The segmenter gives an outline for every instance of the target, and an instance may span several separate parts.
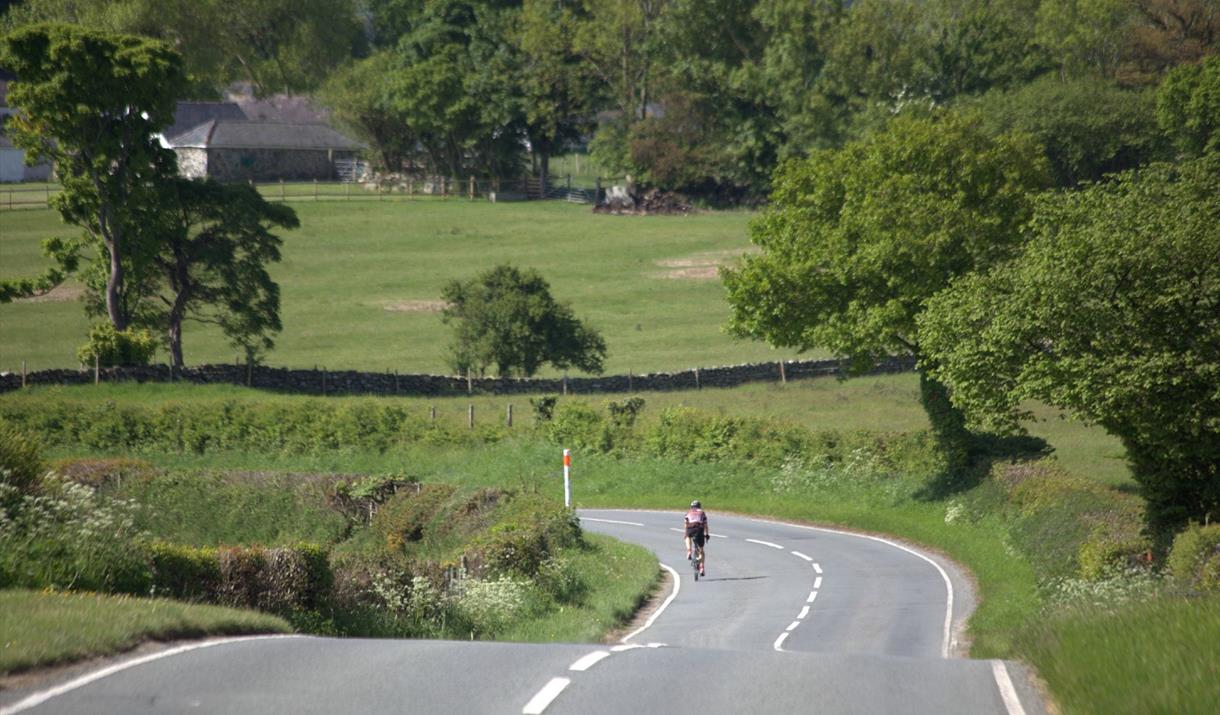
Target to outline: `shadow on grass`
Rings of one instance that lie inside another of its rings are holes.
[[[1014,463],[1032,461],[1049,456],[1054,449],[1044,438],[1027,435],[1004,436],[991,433],[971,433],[964,463],[950,467],[935,475],[920,489],[915,493],[915,498],[922,501],[939,501],[961,492],[967,491],[977,486],[991,471],[996,463]]]

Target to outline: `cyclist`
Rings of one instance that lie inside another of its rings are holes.
[[[692,556],[692,544],[704,549],[706,542],[710,537],[707,514],[703,511],[699,499],[691,502],[690,508],[684,517],[684,538],[688,561]],[[704,558],[700,566],[700,576],[704,575],[706,559],[706,551],[704,551]]]

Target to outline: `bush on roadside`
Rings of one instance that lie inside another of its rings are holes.
[[[6,504],[21,495],[33,492],[45,470],[40,447],[36,438],[3,419],[0,419],[0,484],[12,487],[14,491],[7,499],[0,499],[0,508],[4,508]]]
[[[1191,591],[1208,592],[1220,592],[1220,523],[1203,526],[1192,525],[1179,533],[1175,539],[1167,560],[1168,571],[1180,586]]]
[[[67,590],[88,590],[112,593],[147,594],[150,583],[148,536],[136,527],[135,503],[102,496],[89,487],[74,483],[52,473],[42,479],[38,494],[17,495],[13,486],[0,485],[0,500],[13,504],[0,522],[0,587],[53,588]]]

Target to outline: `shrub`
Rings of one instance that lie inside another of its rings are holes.
[[[1104,578],[1107,574],[1116,570],[1125,571],[1149,565],[1147,557],[1152,546],[1151,541],[1138,533],[1135,529],[1117,533],[1113,530],[1100,527],[1094,529],[1078,550],[1078,558],[1081,578],[1092,580]]]
[[[82,364],[92,365],[96,358],[102,367],[117,366],[146,365],[150,363],[156,351],[158,343],[157,338],[149,331],[142,329],[117,330],[109,323],[100,323],[90,329],[88,342],[80,347],[77,352],[78,358]]]
[[[45,469],[40,448],[35,438],[3,419],[0,419],[0,484],[11,486],[15,490],[12,497],[33,492]],[[0,507],[5,507],[5,501],[0,499]]]
[[[56,475],[49,474],[44,477],[38,494],[24,494],[12,502],[14,487],[0,484],[0,500],[6,496],[12,505],[0,520],[0,587],[54,588],[137,594],[146,593],[150,584],[147,535],[137,529],[134,515],[135,503],[103,497],[90,488],[70,482]]]
[[[570,402],[561,405],[556,409],[552,420],[546,424],[545,431],[547,437],[553,442],[573,449],[595,451],[608,451],[613,446],[608,441],[609,435],[602,415],[594,408],[579,402]]]
[[[156,473],[156,468],[150,463],[144,460],[127,458],[88,458],[63,460],[54,464],[54,471],[72,482],[95,488],[110,486],[120,487],[124,479],[133,479],[146,478]]]
[[[1220,523],[1203,526],[1191,525],[1176,536],[1167,560],[1167,566],[1170,573],[1179,584],[1188,589],[1205,592],[1220,592]]]
[[[473,633],[480,635],[492,635],[523,615],[531,605],[531,587],[529,582],[523,579],[503,575],[492,579],[464,579],[457,584],[456,606],[460,614],[469,625]]]
[[[151,546],[152,580],[153,595],[167,595],[176,599],[198,601],[216,601],[221,577],[215,549],[190,547],[158,542]]]

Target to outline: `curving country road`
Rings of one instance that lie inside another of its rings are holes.
[[[712,513],[706,578],[694,583],[684,558],[678,513],[582,509],[583,527],[652,549],[676,577],[663,607],[616,646],[269,637],[209,641],[126,661],[35,693],[0,693],[0,715],[27,713],[547,713],[745,712],[1039,714],[1046,711],[1019,664],[958,659],[956,636],[973,606],[967,580],[948,561],[881,538]]]

